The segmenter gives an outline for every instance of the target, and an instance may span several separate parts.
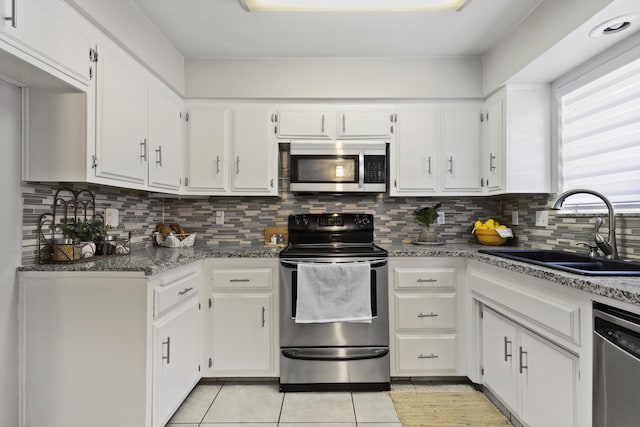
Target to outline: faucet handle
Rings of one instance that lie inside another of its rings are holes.
[[[590,245],[589,243],[581,241],[575,243],[577,244],[575,245],[579,246],[581,245],[587,247],[589,250],[589,256],[592,257],[598,256],[598,247],[596,246]]]

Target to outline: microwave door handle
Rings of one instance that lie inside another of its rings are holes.
[[[361,151],[359,154],[359,177],[358,188],[362,190],[364,188],[365,166],[365,157],[364,152]]]

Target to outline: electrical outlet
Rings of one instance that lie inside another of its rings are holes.
[[[445,213],[443,212],[438,212],[437,223],[439,225],[444,225],[445,223]]]
[[[216,211],[216,225],[224,225],[224,211]]]
[[[109,226],[113,228],[117,227],[119,223],[119,213],[118,209],[112,208],[106,208],[105,211],[104,215],[105,225]]]
[[[538,226],[544,227],[548,226],[548,211],[544,210],[546,211],[536,211],[536,221],[535,225]]]
[[[512,226],[516,226],[519,225],[519,215],[518,211],[513,211],[512,214],[512,219],[511,224]]]

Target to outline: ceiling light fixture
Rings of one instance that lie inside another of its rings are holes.
[[[449,10],[460,11],[472,0],[238,0],[240,4],[245,11],[432,11]]]
[[[635,15],[627,15],[614,18],[601,23],[594,28],[589,33],[590,37],[595,38],[600,37],[604,35],[611,35],[616,34],[622,31],[626,30],[632,26],[638,21],[639,17],[636,13]]]

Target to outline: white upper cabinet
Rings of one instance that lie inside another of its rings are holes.
[[[329,110],[319,111],[280,111],[278,114],[277,134],[279,138],[304,139],[304,138],[323,139],[330,139],[335,133],[335,124],[334,113]]]
[[[481,184],[481,149],[480,108],[475,106],[469,106],[453,109],[446,109],[442,111],[442,138],[443,156],[440,163],[445,169],[443,176],[442,188],[444,192],[465,193],[480,193],[482,189]]]
[[[437,192],[437,149],[440,139],[440,112],[435,108],[416,108],[399,110],[399,124],[397,138],[394,145],[390,148],[392,154],[390,166],[391,180],[390,192],[392,196],[401,196],[424,195]]]
[[[277,145],[273,136],[273,129],[271,119],[271,112],[268,106],[242,106],[235,109],[234,114],[233,136],[234,140],[232,150],[231,191],[237,193],[277,195],[278,191],[277,178]]]
[[[393,124],[395,117],[393,109],[376,106],[351,107],[347,109],[342,109],[336,105],[294,105],[281,109],[274,117],[274,121],[277,122],[276,130],[277,137],[282,140],[291,139],[382,139],[391,138],[393,134]]]
[[[485,107],[485,145],[483,176],[489,193],[547,193],[551,191],[550,88],[545,84],[537,85],[509,85],[488,98]]]
[[[400,107],[398,117],[398,135],[390,148],[391,180],[390,196],[426,196],[442,194],[461,195],[481,193],[481,162],[480,153],[481,147],[480,104],[472,103],[453,103],[439,104],[435,103]]]
[[[274,138],[274,125],[271,108],[258,104],[250,104],[234,105],[206,104],[208,105],[195,105],[189,108],[187,163],[188,174],[186,182],[186,192],[194,194],[211,195],[278,195],[278,168],[277,158],[278,148]]]
[[[88,85],[89,81],[89,67],[88,63],[90,43],[90,29],[80,16],[61,0],[0,0],[0,41],[4,41],[17,50],[18,54],[25,59],[46,71],[54,70],[61,73],[61,77],[71,78],[76,83]]]
[[[207,193],[224,193],[228,191],[227,178],[228,151],[231,143],[231,128],[233,112],[223,108],[208,108],[191,108],[188,114],[187,170],[186,191],[192,193],[200,192]]]
[[[96,172],[97,177],[126,182],[142,186],[146,184],[149,159],[148,132],[148,87],[141,66],[119,49],[103,45],[99,50],[98,73],[96,137],[96,155],[97,159]]]
[[[183,144],[182,100],[168,89],[160,86],[149,85],[149,186],[179,192],[182,183],[184,142]]]
[[[385,111],[338,111],[338,138],[390,138],[392,133],[392,128],[393,114]]]

